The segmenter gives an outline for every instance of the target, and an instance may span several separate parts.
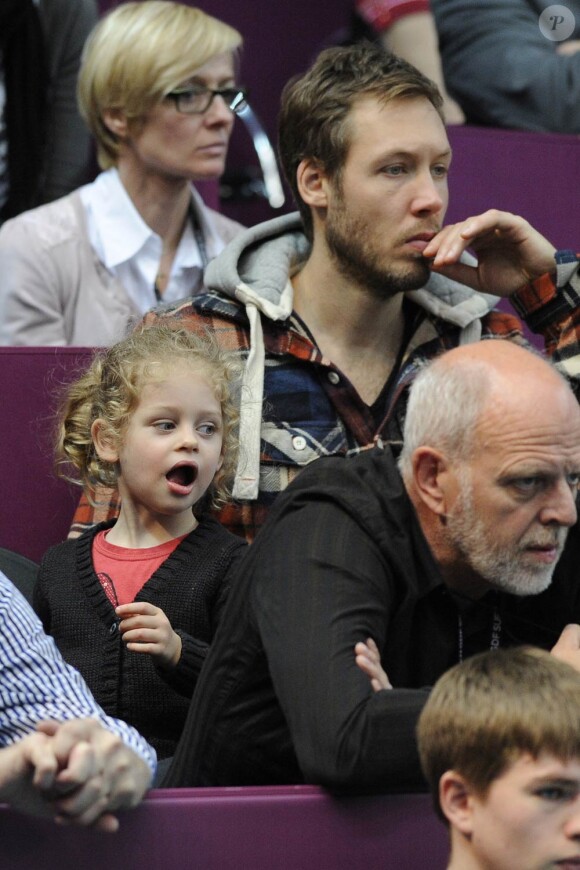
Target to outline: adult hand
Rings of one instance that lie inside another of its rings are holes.
[[[580,671],[580,625],[576,624],[569,624],[563,630],[557,642],[551,651],[552,655],[572,666],[575,670]]]
[[[544,274],[555,270],[555,247],[522,218],[507,212],[489,210],[485,213],[445,227],[429,242],[422,255],[431,262],[430,266],[434,271],[467,285],[478,291],[507,297],[526,284]],[[467,248],[472,249],[479,261],[474,267],[460,262],[459,258]]]
[[[392,688],[388,677],[381,664],[380,654],[377,646],[372,638],[368,638],[366,642],[360,642],[355,645],[355,660],[357,665],[369,678],[374,692]]]
[[[118,737],[109,731],[97,719],[77,719],[62,723],[47,721],[38,723],[37,728],[41,735],[47,735],[51,738],[50,747],[58,765],[58,771],[49,787],[42,789],[45,797],[50,803],[57,822],[64,824],[93,825],[102,831],[115,832],[120,825],[114,811],[132,807],[140,801],[150,784],[151,772],[147,764]]]
[[[180,659],[182,646],[180,637],[173,629],[163,610],[147,602],[135,602],[118,606],[115,611],[121,620],[119,629],[129,650],[139,653],[145,653],[158,658],[161,664],[168,666],[175,666]]]
[[[51,816],[52,812],[43,797],[41,792],[52,787],[58,768],[57,759],[52,751],[50,738],[43,734],[33,733],[8,746],[0,749],[0,800],[8,803],[17,809],[34,815]]]

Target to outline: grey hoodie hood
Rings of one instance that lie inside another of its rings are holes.
[[[260,314],[274,321],[284,321],[290,316],[293,306],[293,289],[290,279],[308,258],[310,250],[299,214],[293,213],[259,224],[235,237],[217,257],[209,263],[205,273],[205,286],[244,304],[250,325],[250,351],[246,364],[242,385],[240,417],[240,443],[244,445],[237,471],[233,494],[236,499],[254,500],[258,497],[260,456],[260,439],[265,355]],[[460,344],[478,341],[481,337],[481,319],[498,303],[498,297],[482,294],[433,272],[425,286],[406,295],[430,314],[460,328]],[[476,262],[470,255],[463,255],[462,260],[468,263]]]

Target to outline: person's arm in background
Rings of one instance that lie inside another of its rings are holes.
[[[98,20],[98,9],[95,0],[39,0],[39,13],[47,45],[47,54],[50,80],[49,85],[45,171],[41,193],[42,202],[48,202],[62,196],[90,180],[91,156],[89,132],[77,109],[76,85],[83,46],[89,33]]]
[[[80,824],[96,824],[106,830],[116,830],[117,822],[111,812],[137,804],[149,786],[156,766],[155,753],[135,729],[123,722],[107,716],[96,703],[80,675],[62,659],[52,639],[44,634],[40,622],[24,599],[4,575],[0,574],[0,748],[0,772],[5,764],[3,789],[11,791],[13,803],[19,808],[33,812],[38,805],[36,791],[41,785],[50,804],[51,813],[60,819]],[[39,741],[18,742],[40,729],[46,751],[52,754],[54,762],[46,761],[47,769],[37,760],[43,757]]]
[[[414,737],[415,724],[428,695],[428,690],[396,686],[388,691],[373,692],[366,674],[356,665],[354,650],[358,642],[373,637],[379,650],[386,647],[393,608],[391,576],[378,547],[352,515],[331,500],[306,498],[298,510],[295,505],[249,547],[246,565],[253,575],[252,604],[277,698],[289,727],[296,754],[305,781],[337,789],[377,790],[386,786],[401,790],[421,788],[423,784]]]
[[[575,29],[569,34],[570,48],[566,49],[566,42],[550,39],[541,32],[539,24],[540,14],[549,4],[540,0],[478,0],[477,4],[469,0],[430,0],[439,36],[439,46],[447,87],[464,111],[467,123],[509,128],[576,134],[580,133],[580,54],[574,47],[580,36],[580,0],[570,0],[564,5],[575,20]]]
[[[381,33],[381,41],[386,48],[414,65],[425,75],[436,83],[443,97],[445,119],[448,124],[464,124],[465,117],[459,105],[446,91],[434,20],[431,12],[420,12],[397,19],[389,29]]]
[[[355,5],[357,13],[377,34],[383,46],[389,51],[409,62],[436,83],[443,97],[445,118],[448,124],[463,124],[464,118],[462,110],[446,91],[438,45],[438,37],[433,16],[429,6],[429,0],[359,0]]]

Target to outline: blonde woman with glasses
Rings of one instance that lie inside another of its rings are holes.
[[[4,224],[0,232],[0,345],[110,345],[151,307],[195,294],[201,289],[204,266],[241,230],[241,226],[208,208],[191,183],[218,178],[223,172],[236,111],[244,107],[245,95],[236,82],[237,54],[242,42],[239,32],[198,9],[167,0],[123,3],[102,19],[93,30],[85,46],[78,84],[79,107],[96,143],[98,161],[103,171],[92,183],[55,202],[27,212]]]

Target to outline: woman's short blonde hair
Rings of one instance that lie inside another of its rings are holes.
[[[196,8],[168,0],[141,0],[120,5],[104,17],[94,28],[85,45],[78,83],[78,98],[80,111],[96,141],[99,164],[104,170],[117,164],[120,140],[103,122],[104,110],[121,109],[130,123],[140,121],[150,109],[191,75],[193,71],[216,55],[234,51],[241,46],[242,38],[237,30]]]

